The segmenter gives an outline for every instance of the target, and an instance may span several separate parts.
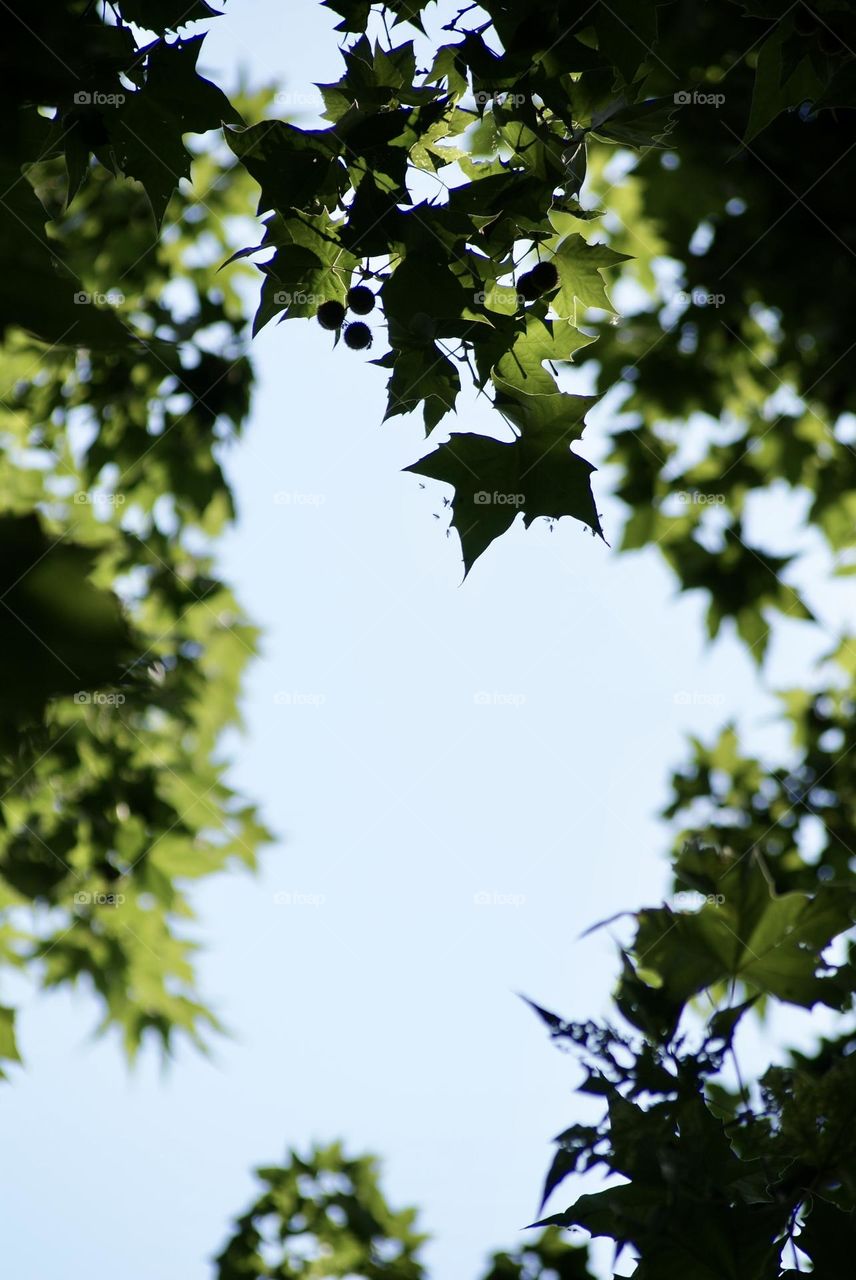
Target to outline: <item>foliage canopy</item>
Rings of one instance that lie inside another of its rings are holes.
[[[252,808],[228,789],[219,747],[256,634],[213,567],[211,541],[233,515],[222,455],[247,420],[252,382],[240,280],[258,260],[262,288],[254,325],[316,316],[387,375],[386,419],[419,411],[432,447],[409,470],[455,489],[451,508],[466,570],[516,520],[572,518],[626,552],[657,546],[683,590],[704,592],[710,636],[728,622],[760,665],[775,613],[826,628],[822,611],[796,588],[792,566],[812,553],[830,574],[852,574],[855,509],[849,293],[835,284],[853,244],[856,18],[844,0],[576,4],[487,0],[450,16],[418,0],[327,0],[343,40],[342,77],[321,87],[326,117],[316,128],[264,117],[264,97],[233,102],[198,70],[207,3],[59,0],[38,7],[3,6],[0,92],[5,110],[0,209],[0,333],[3,339],[0,644],[16,679],[3,684],[0,822],[0,960],[53,986],[86,978],[132,1054],[149,1033],[169,1046],[178,1029],[199,1040],[216,1020],[194,989],[188,884],[237,860],[251,866],[265,834]],[[846,1275],[854,1244],[852,854],[856,783],[849,752],[856,710],[854,643],[840,636],[808,685],[781,696],[794,739],[791,758],[774,766],[745,752],[732,725],[673,775],[675,898],[634,913],[609,1020],[576,1022],[535,1006],[554,1039],[582,1054],[584,1092],[604,1100],[601,1120],[563,1130],[544,1193],[596,1168],[609,1175],[605,1189],[579,1194],[529,1253],[497,1256],[492,1276],[588,1275],[584,1253],[558,1244],[555,1227],[580,1227],[631,1253],[637,1279],[783,1280],[810,1265],[820,1277]],[[219,1260],[221,1276],[314,1274],[288,1250],[296,1213],[308,1218],[348,1272],[422,1275],[410,1219],[388,1211],[369,1165],[332,1150],[263,1174],[267,1189]],[[742,1027],[774,1004],[837,1012],[841,1031],[747,1079],[736,1064]],[[604,526],[583,433],[588,419],[628,518],[618,533]],[[769,496],[801,504],[791,547],[764,546],[757,517]],[[496,411],[494,431],[432,432],[484,398]],[[265,1256],[259,1218],[279,1215],[281,1261]],[[263,219],[256,245],[237,241],[234,221],[256,206]],[[0,1058],[15,1061],[14,1010],[0,1008]],[[377,1236],[398,1240],[397,1261],[374,1250]]]

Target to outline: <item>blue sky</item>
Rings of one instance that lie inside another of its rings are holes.
[[[534,1213],[553,1135],[579,1114],[571,1061],[555,1051],[515,993],[524,992],[571,1017],[603,1012],[617,967],[609,930],[578,940],[591,922],[660,899],[667,885],[667,834],[655,817],[686,732],[707,736],[736,715],[757,744],[778,744],[768,688],[799,680],[821,641],[805,625],[782,624],[763,682],[733,639],[704,644],[702,600],[676,597],[671,577],[654,554],[620,557],[569,521],[524,532],[519,524],[485,555],[462,586],[458,539],[446,537],[442,487],[400,471],[427,450],[419,422],[399,418],[382,426],[384,374],[307,321],[268,327],[252,345],[260,383],[249,431],[228,459],[241,519],[222,545],[222,569],[265,634],[262,657],[251,667],[245,696],[246,737],[234,743],[234,782],[257,801],[279,839],[265,853],[260,876],[224,876],[198,892],[202,987],[234,1034],[207,1060],[187,1049],[165,1074],[153,1057],[129,1074],[113,1041],[92,1043],[93,1009],[85,993],[32,998],[20,1019],[27,1068],[0,1097],[6,1157],[4,1259],[15,1279],[204,1280],[230,1220],[253,1195],[252,1166],[280,1161],[289,1147],[341,1137],[353,1151],[377,1151],[391,1201],[421,1205],[433,1274],[443,1280],[473,1280],[488,1249],[513,1243]],[[339,77],[332,17],[313,0],[283,6],[273,0],[232,0],[228,16],[212,24],[204,61],[218,79],[279,80],[299,107],[314,81]],[[594,480],[612,543],[621,519],[603,471]],[[791,509],[781,502],[764,529],[771,549],[788,528]],[[603,421],[593,420],[583,452],[595,460],[603,453]],[[457,427],[488,426],[483,410],[466,400]]]

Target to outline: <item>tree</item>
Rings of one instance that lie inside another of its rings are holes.
[[[844,4],[507,5],[488,1],[459,11],[421,73],[413,42],[393,39],[399,23],[421,29],[427,4],[385,5],[392,30],[375,25],[368,5],[344,0],[332,5],[349,40],[341,81],[323,88],[330,127],[306,132],[276,125],[229,132],[232,147],[261,185],[268,258],[257,324],[305,313],[289,305],[289,291],[306,286],[343,304],[354,284],[371,284],[384,315],[390,349],[374,360],[389,372],[387,417],[421,407],[429,433],[457,403],[464,369],[501,415],[504,439],[458,432],[410,469],[455,486],[452,522],[460,535],[465,569],[516,519],[571,515],[601,534],[588,465],[573,447],[596,400],[563,389],[560,364],[589,365],[598,390],[635,419],[611,433],[618,494],[630,508],[621,549],[658,545],[684,589],[706,592],[710,636],[728,619],[759,664],[769,643],[771,611],[811,621],[814,614],[785,575],[792,561],[747,539],[743,524],[762,494],[784,487],[810,496],[806,526],[819,532],[845,572],[853,542],[845,295],[828,287],[851,229],[854,18]],[[853,1003],[850,767],[842,747],[853,724],[852,643],[846,636],[830,655],[831,683],[785,696],[800,752],[796,763],[771,769],[742,755],[732,728],[679,774],[669,815],[688,819],[673,856],[677,900],[635,913],[635,936],[622,948],[615,1023],[570,1023],[536,1006],[555,1037],[582,1052],[585,1091],[605,1098],[603,1121],[564,1130],[544,1191],[548,1196],[568,1175],[598,1167],[623,1179],[543,1221],[606,1236],[634,1253],[634,1277],[732,1276],[752,1280],[798,1273],[809,1259],[816,1274],[842,1275],[853,1246],[852,1031],[769,1069],[758,1082],[743,1079],[735,1046],[743,1018],[771,1001],[850,1012]],[[617,323],[602,277],[630,254],[626,273],[643,291],[628,320]],[[808,852],[804,818],[822,823],[821,851]],[[418,169],[447,189],[423,198]],[[696,414],[700,446],[685,448],[687,419]]]
[[[314,317],[345,340],[330,359],[358,359],[384,331],[389,348],[368,357],[388,375],[386,418],[419,411],[430,435],[471,391],[494,404],[497,435],[455,431],[409,469],[450,486],[465,572],[515,519],[572,517],[604,537],[590,464],[578,449],[586,418],[598,407],[618,495],[628,508],[619,551],[658,546],[683,590],[704,592],[710,636],[728,622],[760,666],[778,613],[828,630],[821,607],[793,581],[808,550],[829,574],[853,572],[854,513],[848,293],[834,286],[842,251],[851,252],[856,20],[844,0],[578,4],[484,0],[448,20],[417,0],[327,0],[344,38],[342,78],[323,87],[327,127],[302,129],[241,103],[242,116],[196,69],[201,41],[180,28],[211,15],[208,5],[119,3],[103,18],[81,0],[67,0],[24,25],[12,9],[2,92],[10,121],[4,154],[2,322],[10,388],[1,534],[6,552],[2,645],[17,670],[35,632],[46,652],[4,696],[7,785],[1,853],[5,961],[31,964],[49,984],[87,974],[132,1049],[144,1033],[198,1032],[207,1019],[175,920],[187,910],[181,882],[251,852],[264,832],[222,784],[214,753],[251,635],[184,532],[216,533],[231,512],[214,442],[245,419],[251,371],[236,341],[243,320],[237,299],[181,253],[194,218],[185,135],[220,128],[237,163],[212,198],[243,208],[254,180],[264,221],[259,244],[235,251],[231,271],[259,255],[263,287],[255,322]],[[611,1180],[540,1223],[610,1237],[639,1280],[691,1275],[747,1280],[844,1273],[853,1245],[852,1051],[855,789],[848,751],[856,707],[852,638],[838,636],[816,678],[782,698],[795,740],[792,758],[776,764],[750,757],[732,725],[673,775],[675,897],[634,914],[609,1021],[570,1022],[535,1005],[554,1038],[582,1054],[584,1092],[604,1098],[603,1119],[563,1130],[544,1191],[599,1168]],[[811,1054],[777,1053],[759,1080],[740,1071],[738,1043],[746,1023],[774,1003],[840,1013],[839,1029]],[[751,533],[771,494],[801,501],[791,555]],[[58,908],[67,931],[22,939],[11,910],[29,902]],[[252,1210],[233,1241],[238,1275],[269,1266]],[[185,816],[180,794],[191,778],[212,783],[213,812]],[[162,292],[179,275],[198,291],[189,323]],[[294,1167],[266,1178],[277,1212],[294,1200]],[[154,928],[165,963],[153,972],[133,935]],[[199,332],[225,318],[232,338],[212,354]],[[15,1057],[11,1010],[4,1010],[0,1050]],[[58,36],[72,52],[61,69],[43,51]],[[607,272],[630,299],[619,316],[607,292]],[[91,495],[104,485],[106,518],[70,494]],[[73,429],[81,408],[95,430],[83,447]],[[127,299],[108,301],[118,271],[128,273]],[[151,22],[154,41],[139,45],[129,23]],[[51,461],[36,473],[21,450],[36,448]],[[240,833],[226,841],[211,830],[229,821]],[[199,161],[217,176],[216,148]]]
[[[426,1272],[419,1253],[427,1238],[415,1230],[416,1209],[392,1210],[381,1191],[375,1157],[348,1158],[339,1144],[311,1150],[305,1157],[291,1151],[287,1165],[256,1171],[266,1189],[236,1223],[234,1232],[216,1261],[218,1280],[241,1280],[249,1276],[278,1280],[309,1280],[313,1277],[363,1277],[367,1280],[424,1280]],[[555,1229],[548,1229],[513,1253],[495,1253],[482,1280],[554,1280],[592,1280],[585,1249],[567,1245]]]
[[[223,111],[237,119],[222,93],[196,75],[199,37],[170,41],[166,29],[208,13],[207,5],[158,5],[159,38],[139,49],[128,26],[107,24],[85,4],[53,4],[21,20],[7,11],[3,87],[7,116],[2,241],[4,294],[0,542],[3,581],[0,641],[9,678],[3,682],[0,855],[0,964],[20,967],[46,988],[84,980],[96,996],[104,1026],[118,1026],[129,1054],[151,1035],[168,1048],[179,1030],[202,1042],[217,1020],[195,990],[188,885],[235,862],[252,866],[265,832],[249,805],[227,787],[218,744],[224,728],[237,722],[237,685],[257,638],[228,587],[212,572],[211,541],[234,513],[219,461],[247,420],[252,384],[237,266],[218,271],[230,251],[229,218],[252,211],[251,183],[209,136],[186,150],[182,135],[220,126]],[[2,1007],[0,1057],[16,1060],[13,1009]],[[268,100],[262,95],[241,105],[251,116]],[[123,7],[127,22],[139,19],[141,5]],[[51,52],[60,39],[69,55],[60,63]],[[168,204],[170,226],[156,236]]]

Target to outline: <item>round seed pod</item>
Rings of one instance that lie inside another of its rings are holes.
[[[344,332],[344,342],[350,348],[356,350],[362,350],[372,347],[372,334],[367,324],[357,321],[347,325]]]
[[[557,269],[552,261],[541,261],[529,273],[533,288],[537,288],[539,295],[550,291],[557,286],[559,278]]]
[[[316,317],[320,325],[327,330],[335,330],[340,328],[345,318],[345,309],[342,303],[336,300],[327,300],[320,305],[316,313]]]
[[[533,272],[530,271],[523,274],[517,282],[517,291],[519,296],[526,302],[532,302],[540,296],[541,290],[537,283],[537,279],[533,278]]]
[[[349,289],[346,298],[347,308],[356,314],[361,315],[369,314],[375,308],[375,294],[367,287],[360,284]]]

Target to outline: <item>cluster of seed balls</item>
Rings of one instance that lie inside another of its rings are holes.
[[[345,324],[347,310],[359,315],[367,315],[374,309],[376,302],[374,293],[367,286],[358,285],[348,289],[345,305],[337,300],[328,300],[320,305],[316,314],[319,324],[328,331],[340,331],[344,325],[344,342],[351,349],[362,350],[372,347],[372,335],[369,326],[360,320]],[[556,287],[559,279],[557,270],[553,262],[543,261],[522,275],[517,283],[518,294],[525,301],[533,301]]]
[[[358,315],[367,315],[375,308],[375,296],[371,289],[363,285],[357,285],[348,290],[345,306],[339,300],[328,300],[320,305],[316,314],[319,323],[325,330],[338,331],[344,324],[344,342],[350,349],[361,350],[369,348],[372,344],[372,335],[369,326],[361,321],[353,321],[345,325],[346,312],[348,309]]]

